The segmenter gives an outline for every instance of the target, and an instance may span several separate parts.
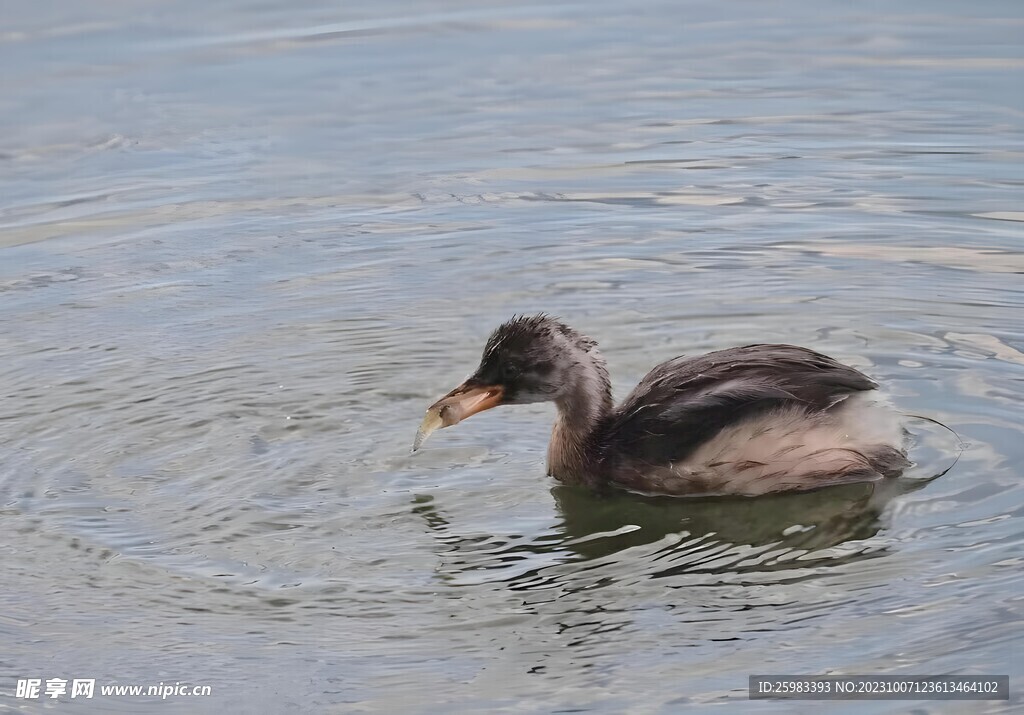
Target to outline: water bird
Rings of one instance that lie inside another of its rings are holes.
[[[548,474],[563,483],[586,486],[601,491],[613,488],[654,495],[757,495],[787,491],[804,491],[839,484],[874,481],[899,475],[909,464],[904,447],[905,433],[898,414],[875,396],[878,384],[861,372],[813,350],[786,344],[756,344],[719,350],[695,357],[676,357],[653,368],[618,406],[614,406],[608,370],[595,341],[550,315],[514,316],[489,335],[478,368],[461,384],[428,408],[412,449],[416,451],[433,431],[456,424],[473,415],[500,405],[554,402],[557,410],[547,456]]]

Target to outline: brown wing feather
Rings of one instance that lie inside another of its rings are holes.
[[[812,350],[788,345],[750,345],[710,353],[694,358],[679,357],[655,367],[612,414],[601,431],[602,453],[607,460],[641,461],[653,465],[665,464],[682,459],[724,427],[734,424],[764,410],[796,404],[810,410],[827,410],[849,394],[877,388],[876,383],[858,371]]]

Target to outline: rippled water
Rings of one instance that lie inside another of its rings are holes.
[[[0,592],[0,691],[11,697],[17,677],[94,677],[101,683],[209,683],[210,699],[96,698],[96,712],[227,712],[615,712],[742,711],[749,673],[1010,673],[1013,703],[837,703],[839,712],[1007,712],[1021,704],[1024,425],[1024,174],[1024,12],[1018,2],[538,4],[389,2],[369,4],[165,1],[9,5],[0,35],[4,72],[0,106],[0,504],[4,577]],[[414,457],[408,451],[423,408],[472,369],[488,331],[512,312],[551,311],[600,341],[620,396],[659,360],[758,340],[800,343],[839,357],[878,378],[901,410],[949,424],[962,443],[929,421],[911,420],[917,466],[899,482],[753,500],[602,498],[554,485],[542,468],[552,410],[547,406],[498,409],[437,436]],[[6,704],[37,712],[50,702],[6,699]],[[793,712],[791,704],[759,702],[759,712]]]

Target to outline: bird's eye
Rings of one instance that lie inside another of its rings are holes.
[[[509,363],[504,363],[501,368],[501,376],[503,381],[509,381],[514,380],[520,376],[521,372],[517,365]]]

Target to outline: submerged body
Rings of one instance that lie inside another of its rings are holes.
[[[613,405],[607,369],[594,341],[554,319],[542,316],[515,318],[499,327],[488,340],[480,366],[464,383],[429,408],[414,447],[418,448],[433,429],[450,426],[473,414],[498,405],[554,401],[558,412],[548,453],[548,474],[563,482],[599,488],[614,487],[652,494],[685,495],[729,494],[750,496],[788,490],[807,490],[835,484],[875,480],[898,474],[908,465],[903,448],[903,431],[896,414],[871,397],[878,384],[858,371],[817,352],[790,345],[753,345],[714,352],[692,358],[678,357],[655,367],[617,408]]]

